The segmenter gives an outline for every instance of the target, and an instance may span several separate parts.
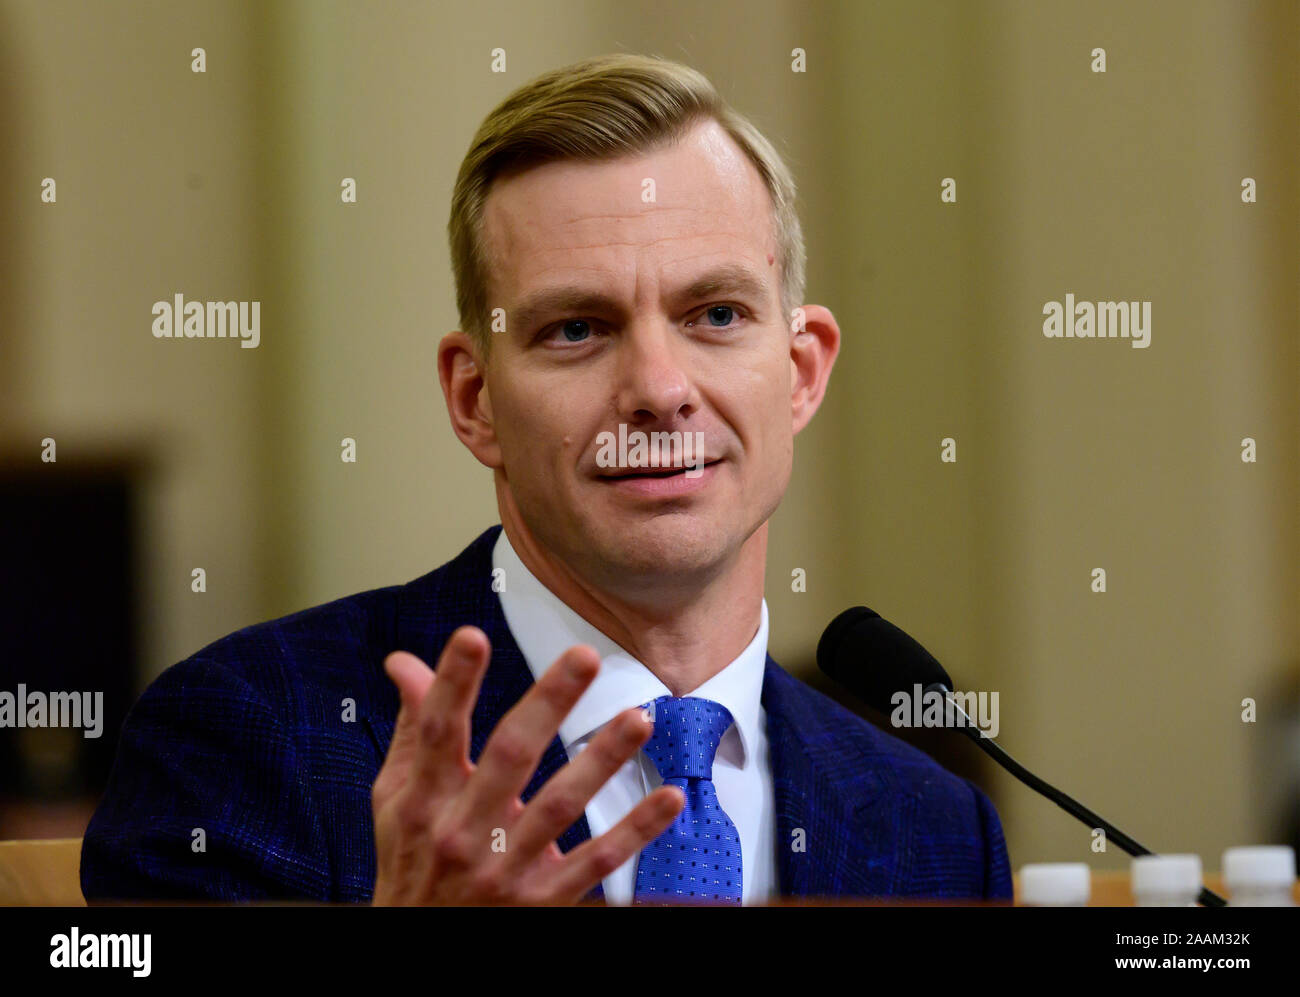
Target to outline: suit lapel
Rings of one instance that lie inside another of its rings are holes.
[[[866,765],[867,750],[857,750],[853,734],[835,723],[818,693],[789,675],[769,655],[766,665],[762,699],[765,712],[774,791],[777,863],[780,892],[782,896],[882,896],[892,894],[903,870],[897,860],[897,843],[910,837],[909,808],[891,806],[890,778],[882,767]]]

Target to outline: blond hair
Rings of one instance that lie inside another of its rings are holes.
[[[483,213],[492,181],[500,174],[560,160],[596,161],[649,151],[676,141],[700,120],[715,119],[755,166],[770,195],[778,251],[782,309],[787,316],[802,301],[805,277],[805,247],[795,204],[796,188],[790,171],[771,143],[745,118],[730,108],[705,76],[690,67],[655,56],[620,54],[592,58],[545,74],[517,89],[490,113],[479,128],[462,163],[454,186],[448,230],[460,323],[486,357],[490,340],[487,295],[488,259],[483,240]]]

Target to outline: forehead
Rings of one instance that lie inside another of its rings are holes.
[[[774,272],[766,258],[776,253],[771,199],[756,167],[717,122],[709,120],[696,125],[678,143],[653,151],[601,162],[563,161],[548,163],[499,180],[490,189],[482,220],[485,245],[492,263],[488,277],[490,300],[513,300],[537,286],[574,276],[635,278],[648,272],[667,279],[689,279],[695,272],[721,260],[748,260],[757,272]],[[653,183],[653,201],[647,200],[648,181]]]

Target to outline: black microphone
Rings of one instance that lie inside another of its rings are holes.
[[[924,692],[939,691],[947,705],[949,725],[962,732],[1012,775],[1092,828],[1102,828],[1107,837],[1132,856],[1155,854],[1091,810],[1025,769],[993,740],[982,733],[953,696],[953,683],[941,664],[917,641],[867,607],[858,606],[841,613],[826,627],[817,647],[817,664],[822,671],[878,711],[888,716],[894,708],[893,699],[900,690],[910,696],[918,684]],[[1197,898],[1203,906],[1226,906],[1226,900],[1204,887]]]

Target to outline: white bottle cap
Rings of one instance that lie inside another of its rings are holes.
[[[1020,872],[1020,902],[1025,905],[1044,906],[1069,906],[1086,905],[1090,895],[1090,867],[1085,863],[1043,863],[1024,865]]]
[[[1224,881],[1230,890],[1260,888],[1284,888],[1290,890],[1296,877],[1296,863],[1294,850],[1288,846],[1240,846],[1227,849],[1223,855],[1222,866]]]
[[[1202,885],[1202,870],[1200,856],[1193,854],[1176,854],[1172,855],[1147,855],[1134,858],[1131,865],[1131,887],[1135,896],[1152,895],[1198,895]]]

